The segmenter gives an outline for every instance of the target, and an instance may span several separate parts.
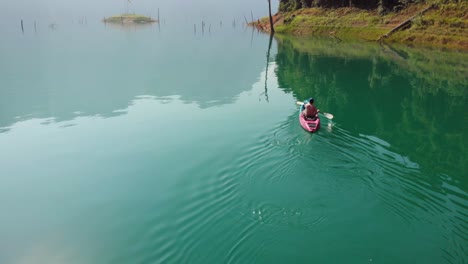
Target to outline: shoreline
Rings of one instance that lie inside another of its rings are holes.
[[[461,3],[457,4],[442,4],[438,5],[426,4],[412,4],[398,12],[393,12],[380,16],[376,10],[366,10],[354,8],[338,8],[334,9],[324,8],[305,8],[289,12],[277,13],[273,17],[275,33],[290,35],[303,36],[325,35],[340,39],[358,39],[367,41],[408,44],[429,47],[438,47],[468,51],[468,3]],[[264,32],[271,32],[268,17],[248,24]]]

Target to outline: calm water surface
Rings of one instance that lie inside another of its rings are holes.
[[[339,41],[332,39],[300,39],[280,37],[274,40],[269,51],[269,37],[229,24],[194,33],[192,24],[181,25],[181,30],[171,30],[169,26],[123,27],[91,23],[84,25],[67,23],[55,29],[41,28],[37,33],[4,31],[0,51],[0,263],[406,263],[467,263],[468,243],[467,114],[467,54]],[[324,119],[319,133],[308,134],[298,125],[296,101],[314,96],[320,110],[336,115],[332,122]]]

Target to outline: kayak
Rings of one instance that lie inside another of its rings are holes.
[[[320,119],[318,115],[314,118],[305,118],[305,117],[302,113],[305,107],[305,105],[307,102],[306,100],[301,106],[299,110],[299,121],[302,127],[307,131],[312,133],[313,132],[317,131],[320,127]]]

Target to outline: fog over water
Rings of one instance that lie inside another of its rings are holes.
[[[217,20],[226,20],[231,21],[235,18],[244,21],[244,15],[250,20],[252,11],[255,19],[268,15],[268,6],[266,0],[240,0],[236,1],[202,0],[193,1],[187,0],[162,0],[158,1],[146,0],[132,0],[128,8],[129,12],[142,14],[156,17],[159,7],[161,18],[171,22],[175,21],[192,22],[188,20],[210,19]],[[103,17],[122,13],[127,11],[127,0],[102,0],[98,1],[88,0],[18,0],[12,1],[0,0],[0,28],[9,21],[17,22],[20,19],[30,19],[39,20],[46,19],[58,21],[71,18],[87,17],[89,19],[100,19]],[[273,0],[272,5],[273,13],[277,10],[279,1]]]

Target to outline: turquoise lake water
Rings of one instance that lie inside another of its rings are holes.
[[[330,38],[305,39],[279,36],[270,43],[269,36],[229,22],[194,31],[192,23],[181,24],[175,31],[169,25],[136,27],[124,27],[89,21],[85,24],[65,23],[53,28],[41,26],[37,32],[3,29],[0,54],[0,263],[418,263],[466,263],[468,259],[467,99],[468,57],[467,53],[341,41]],[[335,115],[332,121],[322,117],[322,128],[311,135],[299,127],[297,102],[312,96],[316,99],[317,108]]]

